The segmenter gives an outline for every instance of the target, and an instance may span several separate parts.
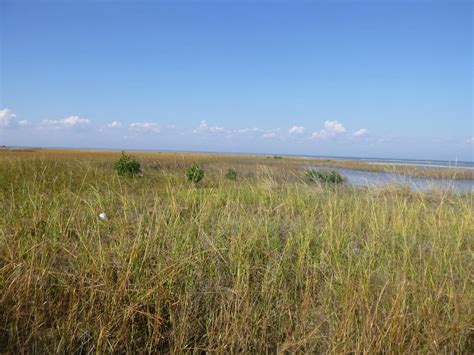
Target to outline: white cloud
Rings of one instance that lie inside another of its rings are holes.
[[[257,128],[243,128],[245,129],[240,129],[235,131],[236,133],[244,135],[250,135],[258,133],[260,133],[265,132],[261,129]]]
[[[321,133],[319,132],[314,131],[316,132],[313,132],[310,138],[311,139],[321,139],[326,137]]]
[[[121,128],[123,126],[121,122],[117,121],[114,121],[108,124],[107,125],[108,128]]]
[[[31,124],[32,123],[28,120],[20,120],[19,122],[18,120],[18,125],[22,126],[26,126]]]
[[[134,122],[129,125],[130,130],[143,131],[148,131],[156,133],[160,133],[161,130],[159,125],[157,123],[151,122]]]
[[[324,128],[319,131],[314,131],[311,137],[313,139],[323,139],[333,137],[340,134],[344,133],[346,130],[342,123],[341,123],[337,121],[330,121],[326,120],[324,124]]]
[[[5,108],[5,109],[0,110],[0,127],[5,127],[5,128],[9,127],[24,126],[29,125],[31,122],[27,120],[17,120],[16,115],[16,114],[9,109]]]
[[[474,144],[474,137],[470,137],[472,138],[466,140],[466,143],[470,144]]]
[[[325,121],[324,127],[327,132],[332,133],[338,134],[339,133],[343,133],[347,130],[345,128],[340,122],[336,121]]]
[[[78,117],[80,116],[73,116],[75,115],[59,120],[43,120],[42,122],[42,126],[45,126],[54,128],[58,129],[63,128],[84,128],[88,127],[91,123],[92,122],[88,119]]]
[[[3,108],[5,109],[0,110],[0,127],[8,127],[12,126],[15,122],[16,114],[11,111],[11,110],[7,108]]]
[[[353,133],[353,136],[358,137],[359,137],[363,136],[368,135],[369,132],[368,129],[363,128],[358,130]]]
[[[197,128],[193,130],[193,133],[225,133],[226,131],[223,127],[215,126],[209,126],[205,120],[203,120]]]
[[[300,134],[304,133],[305,129],[303,126],[295,126],[297,125],[293,126],[289,129],[288,133],[293,134]]]
[[[262,135],[262,138],[266,139],[270,139],[275,138],[277,137],[277,133],[275,132],[267,132]]]
[[[210,127],[209,130],[214,133],[224,132],[226,130],[222,127]]]
[[[260,137],[264,139],[284,139],[284,138],[281,134],[281,129],[279,128],[274,128],[276,129],[262,130],[263,134]]]

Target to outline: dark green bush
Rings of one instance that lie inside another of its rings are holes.
[[[343,183],[345,179],[342,175],[337,172],[333,170],[330,172],[326,171],[322,171],[311,169],[306,171],[306,177],[312,182],[319,182],[337,184]]]
[[[186,176],[188,180],[188,181],[196,183],[203,179],[204,175],[204,171],[197,163],[193,163],[187,170],[186,172]]]
[[[227,172],[225,176],[226,176],[227,179],[232,180],[236,180],[238,175],[237,171],[231,168],[227,170]]]
[[[283,157],[281,156],[276,156],[276,155],[272,158],[277,159],[283,159]]]
[[[117,173],[122,176],[130,176],[138,174],[141,172],[141,167],[139,161],[134,157],[130,155],[127,155],[123,150],[121,156],[115,163],[114,168]]]

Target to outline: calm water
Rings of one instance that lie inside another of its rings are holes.
[[[392,184],[404,185],[416,191],[428,191],[434,189],[440,189],[444,190],[448,189],[458,193],[465,193],[474,192],[474,180],[451,180],[433,179],[413,177],[389,172],[373,172],[349,169],[337,168],[324,168],[324,170],[334,170],[345,176],[349,184],[360,187],[379,187]],[[315,166],[313,168],[322,170],[322,167]]]
[[[451,161],[435,160],[425,160],[405,159],[401,159],[371,158],[366,158],[344,157],[335,157],[313,156],[319,158],[325,158],[333,160],[352,160],[364,162],[370,164],[396,165],[413,166],[436,169],[457,168],[461,168],[470,170],[474,170],[474,162],[460,161],[455,160]]]

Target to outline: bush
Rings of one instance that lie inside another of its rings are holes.
[[[283,157],[281,156],[276,156],[276,155],[272,158],[277,159],[283,159]]]
[[[227,170],[227,172],[225,176],[226,176],[227,179],[232,180],[236,180],[238,175],[237,171],[231,168]]]
[[[188,181],[196,183],[203,179],[204,175],[204,171],[197,163],[193,163],[187,170],[186,172],[186,176],[188,180]]]
[[[309,181],[314,182],[318,182],[317,181],[325,183],[339,184],[343,182],[345,180],[343,176],[337,172],[333,170],[331,172],[325,171],[320,171],[312,169],[306,171],[306,175],[309,180]]]
[[[138,174],[141,172],[141,167],[139,161],[134,157],[130,155],[127,155],[123,150],[121,156],[115,163],[115,164],[114,168],[117,173],[122,176],[130,176]]]

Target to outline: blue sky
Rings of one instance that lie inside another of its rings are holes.
[[[48,146],[276,153],[320,155],[473,160],[473,77],[472,54],[473,38],[472,5],[470,1],[198,1],[193,2],[109,1],[4,1],[0,1],[1,60],[0,117],[0,144],[23,146]]]

